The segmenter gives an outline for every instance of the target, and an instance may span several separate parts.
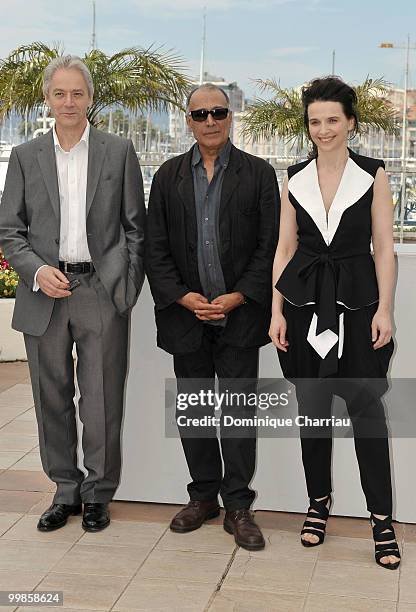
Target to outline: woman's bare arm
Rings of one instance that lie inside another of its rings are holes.
[[[374,253],[374,257],[379,294],[379,302],[378,309],[373,319],[372,332],[373,341],[377,340],[374,345],[375,350],[388,342],[391,337],[391,316],[395,269],[393,239],[393,211],[392,196],[387,176],[383,168],[379,168],[374,181],[374,194],[371,212],[372,216],[372,238]]]
[[[277,281],[296,250],[298,241],[297,234],[298,227],[297,226],[295,209],[289,201],[288,192],[287,180],[285,180],[282,191],[279,239],[274,259],[272,280],[273,286],[273,290],[272,317],[269,331],[269,335],[274,345],[279,349],[286,352],[289,344],[286,338],[286,321],[282,314],[283,302],[283,295],[274,287]]]
[[[286,266],[293,256],[297,248],[298,241],[297,234],[298,229],[296,219],[296,212],[289,200],[288,191],[287,179],[285,179],[282,190],[281,203],[281,209],[279,239],[274,258],[272,282],[273,284],[273,302],[272,313],[282,312],[283,297],[279,291],[275,288],[276,284]]]

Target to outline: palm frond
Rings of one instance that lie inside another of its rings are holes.
[[[138,47],[132,47],[123,50],[109,57],[100,51],[93,51],[84,58],[92,73],[95,87],[94,102],[89,111],[89,119],[93,121],[104,108],[114,105],[120,105],[127,109],[134,111],[153,110],[166,110],[172,105],[182,107],[184,97],[190,85],[190,81],[183,73],[184,61],[170,50],[164,51],[159,48],[142,49]]]
[[[301,148],[308,137],[304,124],[303,111],[300,88],[285,89],[281,87],[279,82],[273,79],[255,81],[262,94],[267,93],[271,96],[266,99],[261,97],[257,98],[247,109],[242,120],[242,135],[256,142],[261,139],[269,139],[277,136],[288,142],[297,143]],[[388,98],[391,85],[382,78],[372,79],[368,75],[364,82],[355,88],[357,95],[357,107],[360,123],[360,132],[365,132],[370,126],[381,129],[390,134],[397,132],[397,119],[396,112]]]
[[[50,61],[62,53],[63,49],[58,43],[51,47],[39,42],[35,42],[29,45],[23,45],[12,51],[6,59],[0,61],[0,117],[8,116],[13,109],[21,114],[33,111],[43,103],[42,83],[44,70]]]
[[[274,96],[270,99],[259,98],[247,109],[243,119],[243,127],[242,132],[243,136],[251,138],[255,141],[272,138],[273,136],[277,135],[289,141],[304,137],[303,118],[303,112],[300,92],[295,89],[284,89],[275,80],[257,81],[257,83],[260,87],[261,92],[270,91]]]
[[[397,113],[387,96],[391,88],[390,84],[382,78],[372,79],[368,76],[362,84],[355,87],[357,98],[357,106],[361,127],[360,131],[363,132],[367,131],[369,127],[373,127],[381,129],[390,134],[397,133],[398,129],[397,124]]]
[[[171,106],[183,107],[183,101],[190,86],[190,81],[185,72],[185,61],[171,50],[152,46],[146,49],[135,47],[126,48],[110,56],[99,50],[91,51],[84,56],[83,60],[91,71],[95,90],[93,103],[89,110],[88,118],[93,123],[97,120],[98,114],[107,107],[117,106],[134,111],[155,111],[166,110]],[[63,54],[63,48],[59,43],[49,46],[40,41],[16,48],[5,60],[0,60],[0,117],[9,115],[12,109],[20,113],[31,112],[43,103],[42,82],[44,69],[52,59]]]

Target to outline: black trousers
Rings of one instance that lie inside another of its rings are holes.
[[[226,510],[233,510],[250,507],[256,494],[249,486],[255,470],[256,444],[256,429],[251,426],[232,428],[224,427],[224,418],[228,415],[250,417],[255,416],[255,406],[251,407],[244,403],[229,405],[224,402],[221,409],[221,421],[220,432],[221,452],[215,426],[187,429],[186,433],[180,430],[182,443],[192,481],[188,485],[188,492],[191,500],[206,501],[216,499],[219,492]],[[174,355],[174,368],[177,379],[178,394],[200,393],[201,389],[207,392],[215,390],[215,376],[218,376],[218,391],[239,394],[255,393],[257,384],[259,347],[249,348],[237,348],[224,344],[221,339],[223,331],[222,327],[205,325],[201,346],[197,351],[182,355]],[[200,404],[186,409],[187,416],[195,416],[220,417],[213,405],[204,405]]]
[[[376,389],[372,388],[368,380],[333,379],[322,379],[318,380],[298,381],[296,387],[299,415],[312,418],[330,418],[334,393],[345,400],[353,428],[356,454],[359,467],[361,483],[366,500],[368,510],[376,514],[390,515],[392,511],[392,493],[388,435],[383,404]],[[318,429],[314,427],[301,427],[301,437],[302,457],[309,498],[319,498],[328,495],[332,490],[331,478],[332,430],[330,425]]]

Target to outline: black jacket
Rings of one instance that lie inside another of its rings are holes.
[[[232,146],[229,163],[223,180],[219,216],[219,232],[220,256],[227,292],[240,291],[248,302],[229,313],[222,340],[228,344],[237,347],[251,347],[264,345],[270,341],[268,331],[270,322],[272,287],[272,265],[278,237],[278,225],[280,214],[280,197],[274,169],[264,160],[248,154]],[[175,302],[189,291],[202,293],[197,260],[197,224],[191,163],[192,149],[186,153],[165,162],[154,176],[149,201],[145,259],[146,270],[155,303],[158,346],[173,354],[194,352],[200,346],[204,323],[186,308]]]

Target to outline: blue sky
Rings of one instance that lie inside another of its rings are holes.
[[[97,46],[109,54],[131,45],[163,44],[174,49],[185,58],[190,74],[197,74],[199,70],[203,5],[207,5],[207,70],[228,80],[236,80],[249,97],[256,93],[252,79],[274,77],[286,87],[299,85],[313,77],[331,73],[332,49],[336,50],[336,73],[351,83],[359,83],[369,74],[374,77],[383,76],[397,86],[404,86],[404,50],[379,50],[378,45],[382,40],[404,44],[408,32],[416,23],[416,2],[407,0],[233,0],[97,0]],[[72,0],[64,2],[53,0],[0,0],[2,15],[0,26],[0,57],[4,57],[18,45],[36,40],[47,42],[61,41],[68,52],[81,54],[89,48],[91,37],[92,5],[90,0]],[[410,86],[416,87],[416,50],[411,52]],[[416,45],[416,30],[411,38],[412,45]]]

